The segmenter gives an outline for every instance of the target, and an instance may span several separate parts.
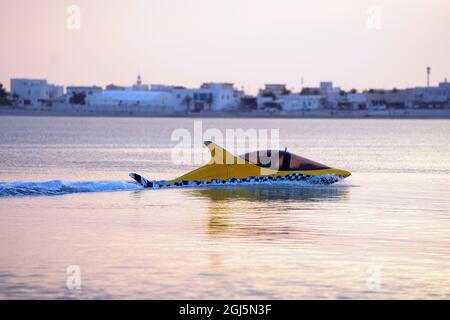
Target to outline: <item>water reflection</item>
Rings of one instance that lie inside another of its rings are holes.
[[[279,186],[246,186],[215,188],[195,189],[189,190],[190,194],[196,197],[208,198],[209,200],[216,201],[229,201],[242,200],[258,202],[283,202],[291,200],[304,202],[317,201],[337,200],[347,195],[349,187],[342,185],[336,186],[303,186],[299,187]]]
[[[334,186],[276,187],[258,186],[250,187],[226,188],[194,189],[186,191],[190,196],[207,200],[208,222],[208,234],[213,237],[249,237],[264,241],[284,241],[312,239],[323,236],[322,232],[310,224],[302,223],[305,219],[307,214],[312,213],[317,210],[323,210],[326,202],[343,200],[348,196],[349,188],[345,186]]]

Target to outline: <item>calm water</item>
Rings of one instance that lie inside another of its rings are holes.
[[[203,128],[280,128],[281,144],[293,152],[354,173],[349,179],[334,186],[253,187],[199,189],[141,190],[126,175],[132,170],[153,179],[168,179],[186,171],[192,167],[173,165],[170,155],[174,143],[169,140],[174,128],[193,129],[193,120],[179,119],[0,117],[0,299],[27,298],[133,298],[144,299],[177,298],[239,299],[290,298],[450,298],[450,121],[420,120],[213,120],[204,120]],[[71,264],[81,268],[81,290],[66,289],[67,269]]]

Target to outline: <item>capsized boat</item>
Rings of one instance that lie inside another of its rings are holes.
[[[338,181],[351,175],[348,171],[333,168],[291,153],[286,150],[282,151],[276,150],[267,150],[248,153],[237,157],[227,151],[213,142],[207,141],[203,143],[210,150],[211,156],[211,160],[206,164],[194,170],[172,180],[168,181],[150,181],[138,174],[130,172],[129,176],[137,182],[146,188],[160,188],[178,186],[195,186],[225,184],[243,184],[288,182],[305,181],[312,183],[323,184],[330,184]]]

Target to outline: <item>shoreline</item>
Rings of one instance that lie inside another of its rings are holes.
[[[27,109],[1,106],[0,109],[0,117],[15,116],[57,117],[118,117],[131,118],[135,117],[144,118],[235,118],[290,119],[392,119],[450,119],[450,109],[417,109],[395,110],[360,110],[356,111],[344,110],[317,110],[290,112],[246,112],[230,111],[216,112],[184,113],[140,112],[99,112],[83,110],[73,111],[65,111],[38,109],[34,108]]]

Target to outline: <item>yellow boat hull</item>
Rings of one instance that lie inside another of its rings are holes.
[[[268,168],[264,168],[249,162],[242,158],[233,155],[213,142],[205,142],[205,144],[211,152],[211,159],[209,163],[199,168],[172,180],[167,183],[170,186],[181,184],[192,181],[203,181],[210,182],[214,180],[225,181],[232,179],[238,179],[259,178],[264,177],[276,179],[278,177],[299,177],[300,179],[308,177],[328,176],[329,175],[345,178],[352,174],[347,171],[333,168],[316,170],[281,171]]]

